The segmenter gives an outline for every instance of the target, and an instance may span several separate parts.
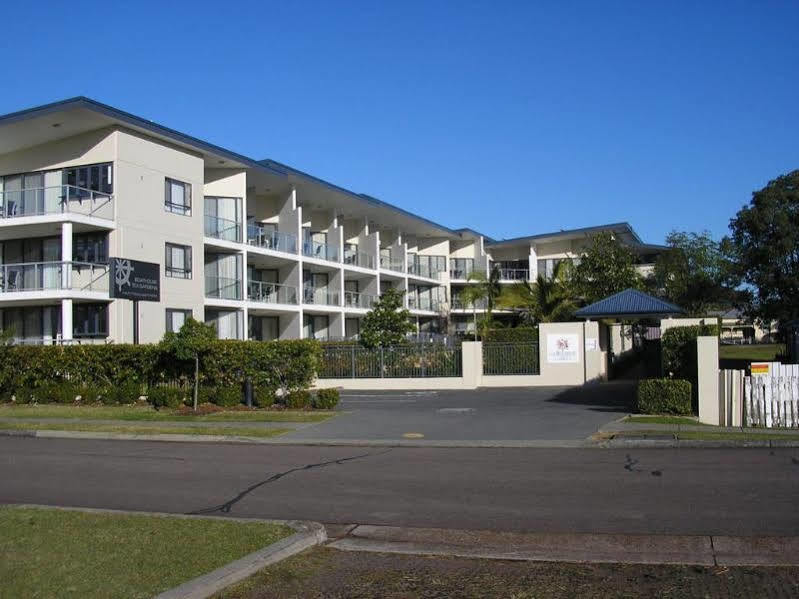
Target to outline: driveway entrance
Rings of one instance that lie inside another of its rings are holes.
[[[480,389],[473,391],[361,391],[343,391],[339,408],[342,414],[328,421],[287,434],[281,439],[382,440],[422,439],[434,441],[491,441],[578,440],[587,438],[605,424],[629,413],[635,383],[621,381],[581,387],[546,387],[503,389]]]

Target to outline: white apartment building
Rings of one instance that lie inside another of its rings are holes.
[[[244,339],[347,338],[358,335],[361,320],[385,288],[401,289],[420,332],[450,332],[469,329],[472,309],[461,306],[457,298],[471,271],[500,267],[503,283],[536,278],[538,271],[550,272],[556,260],[575,259],[595,231],[612,230],[639,254],[643,265],[663,248],[642,243],[627,223],[496,241],[468,229],[453,230],[366,195],[355,193],[271,160],[255,160],[81,96],[0,117],[0,325],[25,343],[88,342],[127,343],[133,341],[133,303],[109,298],[108,261],[111,256],[157,263],[161,266],[161,301],[140,303],[139,316],[140,342],[158,342],[167,330],[177,330],[188,315],[216,325],[220,338]]]

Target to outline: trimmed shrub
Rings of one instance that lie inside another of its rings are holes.
[[[663,373],[669,377],[686,379],[695,382],[696,378],[697,359],[696,350],[696,338],[700,336],[718,336],[718,325],[694,325],[688,326],[674,327],[666,330],[661,336]]]
[[[693,414],[692,403],[692,387],[690,381],[675,379],[647,379],[639,381],[636,396],[636,409],[639,413],[650,414],[664,414],[689,415]]]
[[[338,389],[334,388],[329,388],[325,389],[318,389],[312,398],[311,404],[314,409],[330,410],[336,407],[340,399],[340,393]]]
[[[211,398],[212,403],[222,407],[233,407],[242,403],[243,395],[240,385],[236,384],[232,385],[217,387],[214,394]]]
[[[176,409],[183,403],[185,395],[184,390],[177,388],[160,386],[162,387],[151,387],[148,391],[148,400],[155,408],[165,408]]]
[[[268,387],[259,386],[254,388],[253,395],[253,403],[259,408],[266,408],[272,406],[277,400],[277,398],[274,390]]]
[[[36,394],[33,388],[29,386],[23,386],[17,388],[14,393],[15,397],[15,402],[21,404],[30,404],[36,402]]]
[[[80,387],[79,392],[82,404],[93,404],[101,401],[101,396],[105,390],[99,386],[94,384],[85,384]]]
[[[537,327],[513,327],[515,328],[493,329],[487,329],[481,337],[484,342],[504,343],[519,342],[524,342],[537,343],[539,340],[539,332]]]
[[[141,384],[133,378],[129,378],[120,382],[116,385],[110,387],[107,391],[109,396],[108,403],[115,404],[113,403],[124,405],[132,403],[138,400],[141,395]]]
[[[311,404],[311,392],[305,389],[295,390],[288,393],[284,398],[284,403],[287,409],[307,409]]]

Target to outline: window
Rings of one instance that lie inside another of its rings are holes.
[[[108,263],[107,240],[107,234],[101,233],[99,234],[84,234],[76,235],[73,240],[73,261],[78,262],[95,263],[104,264]]]
[[[73,336],[76,338],[100,338],[108,336],[108,329],[107,304],[75,304],[73,308]]]
[[[178,332],[188,318],[192,317],[192,310],[176,309],[172,309],[166,308],[166,326],[165,328],[166,332]]]
[[[64,169],[63,179],[68,188],[68,196],[70,200],[78,200],[111,195],[113,191],[113,168],[111,163],[105,163]]]
[[[166,263],[165,275],[168,277],[188,279],[192,279],[192,248],[188,246],[166,243],[166,248],[165,265]]]
[[[474,269],[474,258],[454,258],[450,260],[450,277],[456,279],[467,279]]]
[[[191,184],[168,178],[165,178],[165,207],[166,211],[187,216],[191,216]]]

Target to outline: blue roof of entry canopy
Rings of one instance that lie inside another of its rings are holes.
[[[632,317],[641,318],[683,314],[684,310],[673,304],[635,289],[630,288],[598,301],[576,311],[575,315],[580,318],[611,318]]]

